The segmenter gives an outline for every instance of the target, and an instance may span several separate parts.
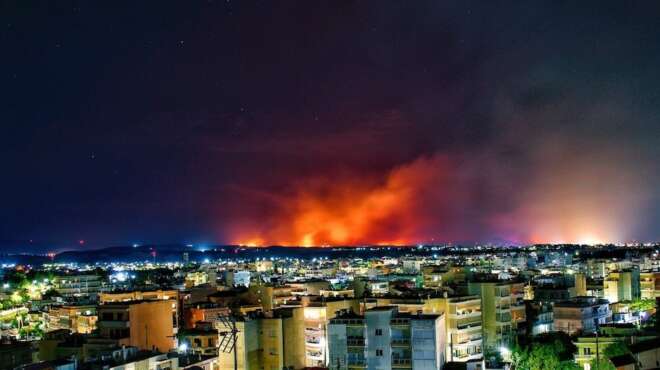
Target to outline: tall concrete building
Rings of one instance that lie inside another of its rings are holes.
[[[440,370],[445,362],[445,327],[444,315],[440,314],[432,315],[399,313],[395,307],[378,307],[366,311],[364,315],[358,315],[352,312],[346,312],[331,320],[328,326],[329,357],[328,369],[346,370],[357,366],[372,370],[388,370],[396,368],[422,370]]]
[[[69,330],[73,333],[79,333],[88,334],[95,330],[97,321],[96,306],[90,305],[69,305],[67,306],[54,306],[44,313],[44,318],[46,329],[50,331],[61,329]]]
[[[633,267],[625,270],[610,272],[604,280],[603,282],[604,298],[607,299],[610,303],[614,303],[622,301],[629,301],[639,299],[641,298],[641,294],[640,273],[638,268]]]
[[[640,273],[640,279],[641,299],[654,299],[658,296],[660,296],[660,272],[647,271]]]
[[[236,327],[238,331],[236,344],[237,366],[238,370],[266,370],[301,369],[305,367],[305,354],[304,331],[303,309],[299,307],[274,310],[269,316],[247,316],[237,320]],[[234,369],[234,353],[220,348],[219,357],[219,369]],[[231,329],[223,324],[218,326],[219,333],[227,332]],[[220,343],[224,343],[221,338]]]
[[[574,276],[574,280],[575,296],[586,296],[587,294],[587,286],[586,277],[584,273],[575,273]]]
[[[88,297],[95,298],[97,294],[101,291],[103,284],[100,276],[95,274],[72,274],[68,275],[63,275],[55,276],[53,280],[53,288],[60,294],[65,297]]]
[[[101,338],[116,340],[118,345],[123,345],[136,347],[142,350],[157,350],[165,353],[177,347],[176,339],[177,329],[172,312],[172,302],[168,300],[155,300],[149,301],[112,302],[99,305],[97,310],[99,318],[97,325]]]
[[[348,310],[359,311],[359,302],[354,299],[328,298],[318,301],[308,302],[304,302],[305,352],[305,361],[306,367],[324,367],[328,365],[328,360],[327,349],[328,345],[327,340],[327,326],[330,320],[336,316],[337,312]]]
[[[367,300],[365,306],[369,308],[389,306],[397,307],[398,312],[414,314],[418,313],[431,314],[445,314],[446,330],[445,336],[447,343],[445,355],[448,361],[461,362],[480,359],[483,357],[481,302],[480,296],[475,295],[469,296],[448,296],[419,298],[381,297]]]
[[[478,295],[481,299],[481,309],[483,340],[483,344],[486,350],[490,350],[494,351],[503,346],[509,346],[512,344],[520,325],[524,323],[526,319],[525,307],[523,299],[524,283],[520,282],[506,281],[499,280],[486,277],[478,280],[468,282],[468,290],[470,295]]]
[[[103,304],[110,303],[115,303],[141,301],[167,301],[171,308],[173,324],[175,328],[179,327],[180,310],[179,293],[177,290],[162,290],[131,290],[125,291],[105,292],[99,294],[99,303]]]

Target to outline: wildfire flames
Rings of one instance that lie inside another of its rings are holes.
[[[258,245],[271,244],[304,246],[327,245],[349,245],[372,244],[403,245],[419,238],[422,230],[426,225],[419,208],[426,206],[420,203],[422,199],[429,201],[446,180],[449,173],[449,162],[444,156],[421,157],[412,163],[393,169],[380,184],[366,183],[352,179],[338,179],[310,180],[299,184],[293,197],[278,200],[278,211],[267,222],[266,228],[255,235],[238,232],[240,236],[235,242],[242,245]]]
[[[645,192],[635,178],[621,171],[622,166],[609,166],[613,162],[599,161],[604,165],[595,165],[592,159],[547,164],[531,179],[509,181],[503,186],[499,169],[489,170],[490,164],[463,163],[460,167],[443,155],[421,157],[409,163],[394,168],[379,179],[366,181],[358,176],[308,179],[296,182],[289,193],[250,195],[251,200],[260,197],[264,202],[260,214],[236,224],[230,231],[235,244],[252,246],[271,245],[297,246],[392,245],[493,240],[506,243],[584,243],[617,242],[634,234],[633,226],[637,223],[636,209],[642,206]]]

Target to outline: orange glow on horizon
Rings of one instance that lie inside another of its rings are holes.
[[[414,209],[417,205],[416,197],[419,193],[428,192],[438,178],[445,176],[447,165],[446,158],[439,156],[418,159],[410,164],[393,169],[380,184],[368,184],[352,179],[345,179],[320,182],[311,182],[300,184],[298,192],[293,196],[284,200],[285,207],[274,218],[274,226],[259,233],[238,231],[237,245],[274,245],[310,247],[315,246],[378,245],[413,245],[419,235],[416,225],[424,224]],[[244,233],[253,236],[242,237]]]
[[[446,155],[425,156],[392,169],[379,179],[369,181],[359,177],[316,177],[295,181],[284,195],[256,192],[249,194],[267,202],[260,205],[258,216],[237,221],[228,230],[235,244],[250,246],[280,245],[310,247],[315,246],[404,245],[497,241],[502,244],[598,244],[617,243],[629,238],[639,216],[636,210],[643,206],[643,193],[634,176],[626,176],[620,171],[613,172],[608,161],[598,166],[590,162],[557,163],[539,172],[538,177],[523,187],[513,186],[509,189],[474,188],[471,184],[482,176],[483,166],[467,169],[451,163]],[[640,188],[639,195],[622,196],[619,189]],[[502,203],[488,204],[489,197],[495,197],[505,190]],[[491,191],[491,196],[482,195]]]

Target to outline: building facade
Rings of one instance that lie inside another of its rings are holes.
[[[608,301],[604,299],[593,297],[577,297],[570,300],[556,303],[553,308],[554,322],[555,330],[563,331],[569,334],[573,334],[579,331],[587,333],[596,331],[599,325],[611,322],[612,316]]]
[[[371,370],[392,369],[411,369],[440,370],[445,362],[445,328],[444,315],[440,314],[432,315],[418,314],[414,315],[399,313],[395,307],[379,307],[366,311],[363,316],[347,312],[331,320],[328,329],[329,353],[329,368],[340,370],[357,367]]]

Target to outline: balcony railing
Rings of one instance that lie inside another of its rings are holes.
[[[391,341],[392,346],[406,346],[410,345],[410,339],[406,338],[392,338]]]
[[[393,357],[391,361],[393,367],[407,367],[411,366],[412,360],[409,358],[397,358]]]
[[[129,328],[130,326],[130,322],[128,321],[116,320],[101,320],[97,322],[97,326],[99,327],[112,328]]]
[[[456,345],[464,345],[475,344],[482,341],[482,337],[480,336],[477,337],[465,338],[458,341],[456,341]]]
[[[459,331],[473,329],[482,327],[481,326],[481,322],[475,322],[471,323],[463,324],[458,324],[457,326],[457,330]]]
[[[350,366],[361,367],[366,366],[366,359],[349,359],[347,365]]]
[[[451,319],[452,318],[458,319],[469,318],[480,317],[481,315],[481,311],[473,311],[471,312],[466,312],[451,314],[449,315]]]
[[[306,338],[305,341],[307,344],[316,345],[320,345],[320,339],[316,338]]]
[[[464,353],[454,353],[453,356],[454,359],[463,360],[461,361],[476,359],[481,359],[483,355],[482,352],[468,353],[462,352]]]
[[[363,338],[348,338],[347,341],[347,346],[358,346],[363,347],[365,344],[365,339]]]

